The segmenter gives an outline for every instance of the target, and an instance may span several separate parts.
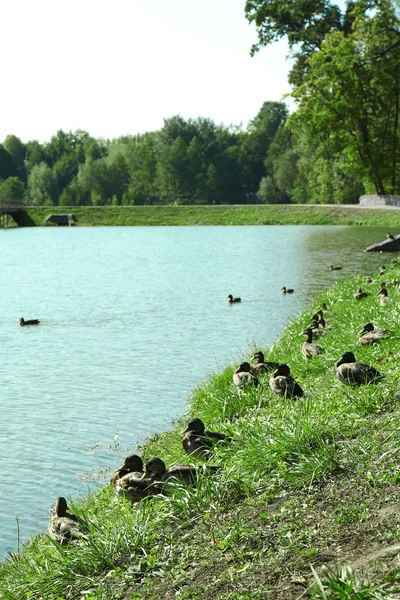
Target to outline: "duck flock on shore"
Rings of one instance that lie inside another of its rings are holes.
[[[127,457],[119,468],[114,472],[111,481],[117,496],[133,504],[149,497],[168,494],[177,483],[185,485],[196,484],[199,477],[218,471],[223,466],[175,464],[167,468],[165,462],[159,457],[150,458],[145,464],[140,456],[134,454]],[[266,377],[270,389],[276,394],[287,399],[294,399],[304,396],[303,389],[293,376],[289,365],[285,363],[266,361],[263,352],[258,349],[249,361],[243,361],[233,373],[233,385],[239,395],[245,390],[260,389]],[[206,430],[205,425],[200,418],[191,419],[182,434],[182,447],[185,453],[192,458],[207,461],[214,456],[215,445],[229,444],[233,439],[223,433]],[[358,361],[351,350],[344,349],[343,353],[334,364],[334,376],[338,382],[347,386],[359,386],[379,383],[384,377],[374,366]],[[76,516],[67,512],[68,508],[65,498],[59,497],[56,502],[53,516],[50,519],[48,531],[51,538],[61,544],[66,544],[72,541],[79,543],[87,539],[87,529],[83,520]],[[326,322],[323,312],[328,310],[327,304],[323,304],[320,310],[313,315],[310,322],[300,335],[307,338],[299,347],[299,351],[307,362],[326,352],[321,341],[334,325]],[[361,346],[374,345],[394,334],[390,331],[379,327],[370,322],[363,325],[359,333],[358,342]],[[387,287],[400,285],[400,281],[380,282],[379,304],[385,307],[391,300]],[[357,304],[370,295],[359,287],[352,295]],[[39,320],[24,321],[21,317],[19,321],[20,326],[40,324]],[[241,302],[241,298],[228,295],[228,302],[232,304]],[[283,295],[294,293],[294,289],[282,287]],[[386,274],[386,267],[380,267],[378,279]],[[331,265],[329,269],[333,271],[343,268]],[[368,277],[365,284],[375,283],[373,279]]]

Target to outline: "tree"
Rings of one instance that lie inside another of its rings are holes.
[[[52,205],[56,203],[58,195],[58,187],[57,180],[51,168],[44,162],[42,162],[32,168],[29,174],[29,187],[30,201],[32,205],[43,206]]]
[[[320,51],[310,59],[310,67],[303,83],[294,94],[300,105],[298,110],[291,118],[291,127],[296,131],[303,129],[309,137],[329,146],[334,156],[344,156],[347,170],[365,179],[366,183],[371,182],[378,194],[393,193],[400,188],[399,126],[400,102],[400,22],[391,3],[384,0],[372,15],[365,13],[362,7],[355,11],[355,18],[352,32],[346,36],[340,31],[327,35]]]
[[[8,198],[23,199],[25,195],[25,187],[23,183],[19,178],[14,176],[15,177],[10,177],[5,180],[0,182],[0,198]]]

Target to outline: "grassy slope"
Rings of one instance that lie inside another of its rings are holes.
[[[314,205],[304,206],[270,205],[238,206],[160,206],[148,207],[144,206],[132,207],[89,207],[67,208],[58,207],[36,208],[29,209],[29,215],[37,225],[42,225],[44,220],[49,214],[59,212],[72,213],[76,216],[78,226],[138,225],[142,226],[167,225],[270,225],[278,224],[343,225],[367,225],[386,226],[394,231],[400,227],[400,210],[368,209],[353,207]]]
[[[399,310],[400,287],[390,285],[391,304],[382,308],[378,302],[379,279],[368,286],[361,277],[340,284],[321,295],[309,310],[288,326],[281,339],[266,353],[271,359],[289,363],[293,374],[305,390],[305,397],[297,400],[280,399],[270,391],[266,375],[259,391],[252,389],[239,394],[232,384],[233,366],[228,366],[194,391],[190,399],[190,415],[202,417],[210,429],[224,431],[232,437],[232,442],[217,449],[212,463],[224,466],[214,477],[200,476],[197,489],[176,488],[170,496],[144,501],[133,507],[115,498],[111,485],[85,500],[74,509],[90,522],[91,542],[83,546],[58,547],[42,534],[31,539],[23,553],[0,568],[0,597],[8,600],[78,598],[94,600],[153,598],[252,599],[290,600],[298,598],[361,599],[400,598],[398,561],[393,547],[399,545],[400,527],[398,520],[400,471],[398,433],[400,425]],[[345,350],[353,350],[359,360],[376,366],[386,376],[380,384],[355,388],[343,386],[333,377],[333,364]],[[299,335],[320,303],[328,303],[327,319],[333,327],[320,341],[326,349],[325,354],[306,362],[299,351],[303,340]],[[152,438],[140,451],[145,458],[160,454],[166,462],[189,461],[182,453],[178,423],[175,430]],[[358,344],[358,333],[366,321],[393,330],[393,337],[375,346],[363,347]],[[359,284],[371,293],[364,301],[353,300],[353,293]],[[385,277],[387,282],[400,279],[400,266],[393,266]],[[342,564],[353,567],[340,570]]]

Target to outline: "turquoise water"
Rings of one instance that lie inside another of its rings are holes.
[[[17,549],[17,518],[22,542],[33,532],[46,528],[49,509],[58,495],[74,497],[104,484],[124,456],[151,434],[169,427],[170,420],[184,412],[188,393],[209,373],[246,357],[249,344],[270,345],[289,321],[322,289],[337,280],[360,272],[373,274],[384,261],[380,254],[364,254],[364,247],[385,237],[386,229],[299,226],[269,227],[173,227],[43,228],[0,230],[0,332],[1,352],[0,453],[3,461],[0,494],[0,557]],[[18,327],[18,317],[41,319],[39,327]],[[242,296],[242,303],[233,306],[227,303],[228,294]],[[283,296],[280,291],[282,286],[295,287],[295,296]],[[329,264],[343,264],[343,271],[329,272]]]

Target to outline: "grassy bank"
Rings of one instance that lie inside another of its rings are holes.
[[[399,432],[400,428],[399,306],[400,288],[389,283],[400,278],[400,266],[393,266],[385,276],[392,302],[386,307],[379,306],[380,278],[368,285],[362,277],[340,283],[317,298],[314,305],[288,326],[280,340],[265,353],[270,360],[289,363],[293,375],[306,392],[304,398],[289,400],[276,396],[269,388],[267,374],[258,388],[239,393],[232,383],[233,364],[194,390],[189,403],[189,414],[201,417],[210,429],[227,433],[233,440],[217,449],[211,462],[223,468],[211,477],[200,473],[197,488],[176,487],[170,495],[146,500],[132,506],[117,498],[111,484],[72,508],[88,522],[90,541],[80,546],[59,547],[43,534],[33,537],[20,555],[0,566],[0,598],[7,600],[24,600],[28,598],[106,600],[115,599],[251,599],[292,600],[302,598],[340,600],[400,599],[400,569],[397,557],[400,550],[399,498],[400,466]],[[345,350],[352,350],[360,361],[376,366],[385,376],[382,382],[358,388],[346,387],[334,379],[333,365]],[[327,303],[326,319],[332,326],[320,340],[327,352],[307,361],[301,356],[302,330],[323,302]],[[182,452],[180,431],[187,418],[173,430],[150,440],[140,451],[145,459],[157,454],[167,462],[191,462]],[[368,321],[393,331],[394,336],[374,346],[358,345],[358,333]],[[368,298],[357,302],[352,296],[359,284],[369,292]],[[244,350],[243,359],[247,359],[251,350]]]
[[[295,224],[304,225],[359,225],[382,226],[395,230],[400,227],[400,210],[380,209],[366,209],[355,206],[344,207],[339,205],[335,206],[319,205],[300,206],[294,205],[261,205],[237,206],[153,206],[121,207],[33,208],[29,208],[29,216],[36,225],[43,225],[44,220],[50,213],[71,212],[77,217],[77,226],[106,226],[115,225],[138,226],[179,225],[183,226],[196,225],[277,225]]]

